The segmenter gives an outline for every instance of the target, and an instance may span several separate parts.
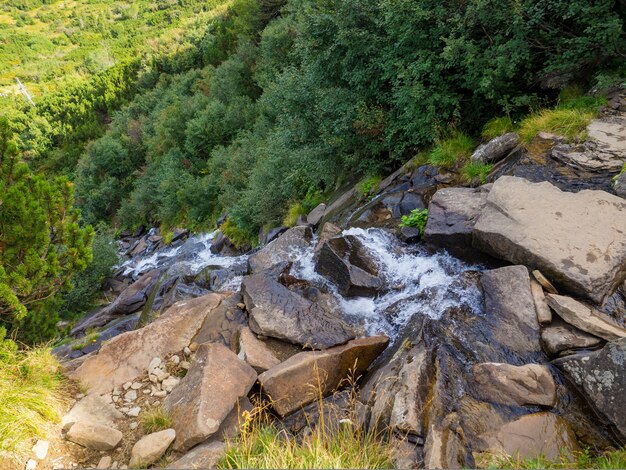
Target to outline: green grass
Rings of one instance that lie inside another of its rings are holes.
[[[541,132],[545,132],[561,136],[569,140],[573,140],[577,138],[584,138],[584,132],[587,126],[596,115],[595,112],[584,109],[569,109],[558,108],[554,109],[545,109],[535,114],[530,115],[521,122],[519,132],[521,140],[524,144],[528,144]]]
[[[466,163],[475,148],[475,143],[473,139],[464,133],[455,131],[450,137],[438,143],[431,152],[428,159],[429,163],[440,168],[448,169],[452,169],[456,167],[461,163]]]
[[[379,175],[371,175],[362,179],[355,187],[356,191],[360,194],[361,197],[367,197],[372,195],[372,193],[376,191],[383,178]]]
[[[219,464],[219,468],[233,469],[246,468],[271,469],[280,468],[317,469],[334,468],[357,468],[370,469],[393,468],[390,446],[384,440],[380,440],[370,433],[364,433],[354,428],[352,422],[343,424],[338,427],[317,425],[308,436],[298,439],[285,430],[280,430],[271,423],[264,412],[256,413],[244,413],[247,417],[242,427],[241,435],[228,443],[226,455]]]
[[[494,118],[487,122],[484,126],[481,134],[484,139],[489,140],[513,131],[515,126],[511,118],[507,116],[500,117]]]
[[[101,335],[97,332],[92,330],[93,331],[88,331],[87,330],[85,339],[82,342],[72,345],[72,350],[78,350],[82,349],[92,343],[94,343],[98,340]]]
[[[253,247],[258,244],[258,238],[247,231],[240,228],[229,218],[220,227],[220,229],[225,236],[231,241],[236,248],[242,248],[251,246]]]
[[[140,416],[140,421],[145,434],[149,434],[171,428],[174,425],[171,417],[163,407],[155,407],[145,410]]]
[[[283,225],[287,227],[293,227],[297,225],[297,221],[300,216],[304,216],[308,213],[302,203],[292,203],[289,207],[285,216],[283,220]]]
[[[409,216],[405,215],[401,217],[400,227],[413,227],[418,229],[421,235],[423,236],[428,217],[428,209],[414,209]]]
[[[562,456],[560,459],[551,461],[543,457],[532,459],[522,459],[510,457],[494,457],[486,461],[481,462],[479,466],[487,468],[510,469],[599,469],[622,469],[626,468],[626,449],[621,449],[612,451],[605,452],[598,455],[592,455],[590,451],[586,450],[575,453],[573,459]]]
[[[493,165],[476,162],[477,163],[468,163],[463,167],[461,172],[463,176],[467,183],[472,183],[476,181],[483,185],[486,181],[486,178],[493,169]]]
[[[47,347],[42,347],[19,351],[12,341],[4,339],[4,330],[0,329],[0,463],[20,460],[22,464],[36,438],[46,438],[63,412],[67,385],[60,371],[58,362]]]

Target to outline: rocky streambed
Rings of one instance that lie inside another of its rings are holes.
[[[487,465],[495,455],[559,458],[586,448],[601,450],[626,443],[626,416],[621,402],[626,388],[626,200],[614,194],[615,160],[626,161],[617,132],[626,136],[619,112],[592,124],[590,141],[579,147],[564,145],[557,140],[528,148],[519,147],[512,136],[477,150],[477,158],[499,160],[488,185],[456,188],[453,175],[440,174],[435,168],[405,166],[382,182],[367,199],[348,188],[301,220],[298,226],[261,234],[262,247],[248,253],[239,252],[221,233],[194,235],[178,230],[167,247],[156,229],[127,235],[119,243],[126,259],[107,286],[114,301],[88,315],[73,328],[74,341],[56,349],[70,376],[85,385],[88,395],[79,399],[64,421],[63,437],[79,446],[99,452],[69,463],[106,466],[153,465],[169,449],[167,461],[171,468],[211,467],[222,457],[225,439],[236,436],[242,414],[252,407],[250,397],[270,399],[276,422],[292,435],[304,435],[318,423],[319,409],[314,403],[320,392],[325,397],[326,423],[350,419],[350,425],[379,430],[392,442],[398,467],[457,468]],[[144,436],[136,421],[154,407],[163,407],[172,418],[172,430]],[[415,229],[398,227],[399,217],[428,206],[429,217],[423,238]]]

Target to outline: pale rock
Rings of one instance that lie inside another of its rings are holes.
[[[26,464],[25,466],[25,470],[35,470],[37,466],[37,461],[33,459],[29,459]]]
[[[78,421],[96,423],[111,427],[114,427],[115,422],[124,416],[115,407],[100,396],[96,395],[90,395],[77,402],[67,414],[63,417],[61,422],[63,430],[67,431],[72,424]]]
[[[38,440],[34,446],[33,446],[32,450],[36,459],[39,460],[44,460],[48,454],[49,446],[50,445],[49,441],[43,440]]]
[[[134,390],[138,390],[142,388],[142,383],[138,382],[133,382],[131,386],[131,389]]]
[[[108,455],[104,455],[99,461],[96,468],[99,469],[108,469],[112,467],[112,460],[110,456]]]
[[[70,441],[90,449],[106,451],[114,449],[120,442],[123,436],[119,430],[99,424],[82,422],[80,421],[73,424],[67,433],[66,438]]]
[[[546,301],[542,285],[533,279],[531,279],[531,292],[533,296],[536,312],[537,310],[537,319],[540,325],[549,325],[552,321],[552,315],[549,307]]]
[[[185,347],[183,351],[186,356],[190,356],[191,355],[191,351],[189,347]]]
[[[216,441],[212,441],[195,447],[180,458],[172,463],[166,468],[171,469],[188,469],[195,470],[215,468],[225,454],[226,450],[226,445],[224,442]]]
[[[135,408],[131,408],[126,414],[130,417],[137,417],[141,411],[141,408],[139,407],[133,407]]]
[[[123,390],[127,390],[132,386],[132,382],[127,382],[123,384]]]
[[[167,393],[171,392],[179,383],[180,381],[181,380],[175,377],[169,377],[163,381],[162,385],[166,393]]]
[[[176,366],[177,365],[180,363],[180,358],[178,355],[174,355],[169,359],[170,363],[171,363]]]
[[[139,467],[147,467],[153,464],[163,456],[176,437],[176,433],[174,429],[168,429],[144,436],[134,445],[131,451],[131,456],[129,466],[134,468]]]
[[[125,401],[129,403],[135,401],[137,398],[137,394],[136,390],[132,389],[125,394],[124,399]]]
[[[137,429],[138,425],[139,424],[135,421],[134,421],[130,423],[129,427],[132,431],[133,430]]]
[[[240,330],[239,352],[238,356],[253,367],[258,373],[263,372],[277,365],[281,362],[265,343],[257,338],[252,332],[249,327],[245,327]]]
[[[190,367],[191,366],[189,362],[187,361],[181,361],[180,366],[183,369],[188,370]]]

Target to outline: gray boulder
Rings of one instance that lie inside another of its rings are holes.
[[[484,164],[496,162],[507,156],[519,143],[519,134],[511,132],[497,137],[484,144],[480,145],[474,152],[471,157],[472,163],[480,163]]]
[[[613,184],[613,188],[616,194],[622,198],[626,198],[626,171],[624,171],[619,174],[615,179]]]
[[[599,303],[614,291],[626,278],[626,201],[603,191],[587,190],[576,193],[566,193],[547,182],[531,183],[521,178],[504,176],[497,180],[490,191],[484,211],[474,226],[474,246],[493,256],[540,270],[554,282],[569,291],[579,293]]]
[[[316,227],[324,216],[326,210],[327,204],[321,203],[312,210],[307,216],[307,222]]]
[[[623,401],[626,388],[626,337],[609,343],[599,351],[581,353],[556,360],[555,365],[564,371],[568,377],[582,392],[591,406],[612,425],[617,429],[623,440],[626,439],[626,408]]]
[[[299,258],[299,252],[309,247],[313,236],[311,228],[307,226],[298,226],[288,230],[282,235],[265,246],[249,258],[250,269],[252,273],[258,273],[280,262],[295,261]]]
[[[379,275],[378,266],[373,255],[356,236],[349,235],[332,238],[324,243],[319,253],[315,268],[317,272],[332,281],[345,296],[372,296],[378,294],[383,286],[383,282]]]

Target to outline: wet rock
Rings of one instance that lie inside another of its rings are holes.
[[[179,451],[184,451],[204,441],[218,431],[222,423],[233,409],[240,398],[245,397],[256,380],[257,374],[249,365],[242,361],[231,351],[221,344],[210,343],[200,345],[196,353],[196,360],[180,383],[165,400],[165,407],[172,417],[177,436],[174,448]]]
[[[290,229],[273,241],[254,254],[249,259],[250,269],[252,273],[258,273],[280,262],[291,261],[296,261],[300,256],[299,252],[309,247],[313,235],[310,227],[306,226],[299,226]]]
[[[133,447],[131,451],[131,455],[129,465],[131,468],[148,467],[160,459],[165,453],[168,448],[176,438],[176,433],[174,429],[168,429],[143,436]]]
[[[378,272],[378,266],[373,255],[357,237],[349,235],[332,238],[324,243],[319,253],[315,268],[317,272],[331,280],[345,296],[371,296],[379,293],[383,284]]]
[[[616,177],[613,184],[613,188],[616,194],[622,198],[626,198],[626,171],[624,171]]]
[[[116,421],[124,417],[105,397],[94,394],[81,398],[61,420],[63,430],[67,431],[74,423],[79,421],[86,422],[95,423],[110,427],[114,427]]]
[[[398,238],[402,241],[406,243],[414,243],[418,242],[421,238],[421,233],[420,229],[414,227],[407,226],[401,227],[398,234]]]
[[[199,344],[207,342],[218,342],[230,347],[239,330],[247,321],[247,317],[244,311],[238,305],[242,299],[240,294],[233,294],[223,299],[220,305],[208,312],[200,329],[192,341]]]
[[[485,206],[491,184],[477,188],[446,188],[438,190],[434,195],[429,206],[428,219],[424,235],[424,241],[432,245],[445,248],[458,255],[463,256],[473,252],[472,243],[473,229]]]
[[[550,309],[546,301],[542,285],[533,279],[531,279],[531,291],[534,301],[538,322],[542,325],[549,325],[552,321],[552,314]]]
[[[318,241],[315,247],[315,256],[317,257],[320,249],[321,249],[325,242],[331,239],[340,235],[342,231],[339,227],[327,221],[323,226],[318,236]]]
[[[478,163],[485,164],[499,161],[516,148],[519,143],[519,135],[516,133],[508,133],[497,137],[479,146],[474,152],[471,157],[472,163]]]
[[[626,116],[607,116],[600,119],[594,119],[587,127],[587,140],[581,145],[561,145],[554,148],[552,152],[553,157],[572,167],[582,170],[596,172],[619,172],[624,164],[624,155],[626,151]]]
[[[530,279],[527,268],[523,266],[509,266],[493,270],[485,271],[482,276],[481,281],[485,296],[485,316],[492,316],[497,319],[495,328],[492,333],[495,340],[514,357],[518,359],[521,363],[534,362],[542,356],[540,342],[540,327],[537,320],[534,302],[530,289]]]
[[[547,294],[547,299],[548,305],[566,322],[586,332],[607,340],[611,340],[626,337],[626,330],[613,322],[605,315],[595,309],[573,299],[569,297],[551,294]]]
[[[602,340],[595,336],[586,333],[572,326],[565,322],[559,320],[542,329],[541,336],[543,347],[547,354],[552,357],[558,356],[564,353],[571,353],[578,349],[586,349],[593,348],[601,344]]]
[[[159,268],[145,274],[138,280],[123,291],[116,299],[113,303],[80,321],[78,325],[72,329],[73,336],[82,333],[89,328],[102,326],[118,316],[130,314],[139,310],[144,306],[148,298],[155,287],[162,272]]]
[[[323,349],[343,343],[355,337],[355,332],[341,317],[339,311],[326,311],[319,303],[307,299],[295,292],[291,291],[277,280],[272,273],[265,272],[245,277],[242,283],[242,292],[246,308],[249,313],[250,328],[254,333],[288,341],[292,343],[319,349]]]
[[[228,238],[222,231],[218,231],[216,235],[211,244],[210,251],[215,254],[220,254],[224,256],[239,256],[245,253],[251,249],[251,246],[246,245],[246,246],[239,247]]]
[[[176,304],[169,309],[155,321],[141,329],[125,333],[110,340],[102,346],[98,354],[85,360],[70,376],[89,387],[90,393],[104,393],[141,375],[154,357],[163,357],[178,352],[189,344],[200,328],[206,316],[221,303],[222,295],[210,294],[206,296]]]
[[[547,366],[536,364],[529,364],[521,366],[499,363],[482,363],[472,366],[472,372],[475,383],[474,391],[479,399],[500,404],[526,406],[536,405],[551,406],[555,404],[556,398],[556,386],[552,374]]]
[[[428,433],[426,441],[424,445],[424,467],[437,469],[444,468],[451,469],[474,468],[475,466],[473,457],[464,438],[462,428],[455,421],[455,415],[451,415],[445,419],[442,425],[431,424]]]
[[[603,191],[582,191],[578,193],[566,193],[546,182],[534,184],[520,178],[504,176],[497,180],[489,194],[484,211],[474,226],[474,246],[496,257],[538,269],[569,291],[578,292],[600,303],[620,285],[626,276],[626,201]]]
[[[197,446],[182,456],[182,457],[168,465],[167,469],[204,469],[217,468],[217,465],[225,455],[226,451],[226,446],[225,442],[215,441]]]
[[[308,214],[306,218],[308,223],[314,226],[318,225],[324,216],[326,209],[326,204],[322,203],[317,206]]]
[[[557,460],[562,456],[571,457],[574,451],[578,450],[574,433],[566,422],[557,415],[546,412],[542,412],[524,416],[512,422],[505,424],[496,432],[482,435],[482,444],[479,449],[495,455],[506,455],[522,459],[534,459],[542,456],[549,460]]]
[[[609,343],[602,349],[597,351],[581,353],[555,360],[554,364],[566,373],[567,377],[576,385],[586,398],[592,408],[613,425],[621,436],[621,440],[626,442],[626,408],[623,400],[626,387],[626,337]]]
[[[265,371],[281,363],[281,361],[267,345],[264,341],[259,340],[248,327],[243,327],[240,333],[239,344],[239,351],[238,356],[260,373]]]
[[[320,395],[325,396],[329,394],[339,386],[352,374],[355,378],[363,374],[372,362],[387,346],[389,338],[381,336],[352,340],[346,344],[320,352],[315,351],[299,353],[284,362],[260,375],[258,380],[264,391],[272,398],[272,406],[280,415],[284,416],[313,401]]]
[[[123,436],[119,430],[101,424],[78,421],[72,425],[65,437],[70,441],[92,450],[105,451],[114,449],[120,442]]]

